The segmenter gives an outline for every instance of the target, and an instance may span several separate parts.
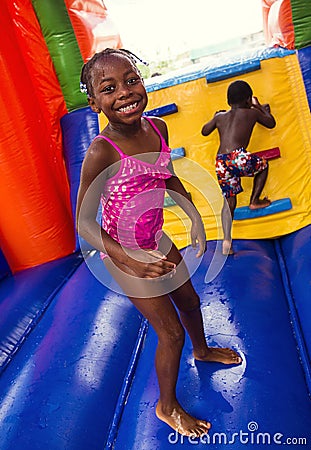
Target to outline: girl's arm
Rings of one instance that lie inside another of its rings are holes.
[[[202,219],[198,211],[188,195],[183,185],[175,173],[173,167],[171,160],[168,167],[173,176],[166,180],[166,188],[171,197],[185,212],[192,221],[191,236],[192,245],[195,249],[199,244],[199,249],[197,253],[197,257],[202,256],[206,248],[206,238],[204,226]],[[168,145],[168,131],[167,126],[164,120],[159,118],[153,118],[153,120]]]
[[[105,152],[105,146],[102,141],[98,142],[94,141],[86,155],[85,159],[82,166],[80,184],[78,192],[76,216],[77,220],[76,225],[79,235],[92,245],[96,249],[107,254],[122,265],[129,266],[138,277],[147,278],[152,278],[164,275],[175,268],[175,264],[167,261],[165,256],[159,254],[156,259],[153,252],[151,255],[141,250],[138,258],[135,257],[135,252],[128,249],[124,249],[120,244],[110,237],[106,231],[102,229],[96,220],[97,213],[103,188],[107,178],[106,174],[108,166],[114,163],[109,155],[111,149],[107,148],[109,153]]]
[[[201,216],[197,209],[190,198],[183,185],[179,179],[174,172],[173,167],[171,162],[168,168],[172,173],[172,177],[166,180],[166,188],[168,192],[171,197],[184,211],[192,221],[191,234],[191,239],[192,247],[195,248],[199,245],[199,248],[196,256],[198,257],[202,256],[205,251],[206,247],[206,238],[204,226]]]
[[[120,249],[120,245],[115,241],[104,231],[96,220],[98,210],[103,187],[107,179],[106,174],[108,166],[114,162],[109,160],[109,156],[105,154],[105,147],[100,139],[93,142],[90,147],[83,162],[82,167],[77,200],[76,217],[76,227],[79,234],[96,249],[102,252],[113,255],[118,259],[123,260],[124,256]]]

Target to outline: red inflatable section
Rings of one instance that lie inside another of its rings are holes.
[[[84,0],[83,2],[80,0],[65,0],[65,2],[83,60],[86,61],[95,53],[107,47],[118,48],[122,48],[122,43],[118,32],[114,24],[109,18],[106,7],[101,0]]]
[[[0,168],[0,245],[12,272],[14,272],[67,255],[75,249],[75,241],[69,195],[67,176],[63,159],[59,119],[66,111],[64,101],[54,69],[31,4],[29,0],[17,0],[13,2],[6,0],[1,8],[0,25],[1,42],[0,53],[2,64],[1,85]]]
[[[289,49],[295,49],[295,38],[293,21],[292,16],[291,4],[290,0],[262,0],[263,12],[263,21],[265,38],[267,46],[280,46]]]

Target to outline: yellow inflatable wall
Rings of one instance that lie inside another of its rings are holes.
[[[263,194],[274,200],[290,197],[293,206],[291,210],[262,217],[233,222],[233,239],[249,239],[272,238],[295,231],[311,223],[311,122],[307,99],[298,60],[296,54],[290,54],[286,56],[262,60],[260,70],[255,71],[209,84],[205,77],[150,92],[148,106],[149,110],[171,103],[176,103],[179,112],[164,117],[169,129],[171,148],[185,147],[187,157],[174,161],[175,172],[180,177],[202,215],[206,228],[207,240],[222,239],[220,212],[222,205],[222,198],[215,175],[214,162],[218,146],[218,131],[207,137],[201,136],[201,127],[220,109],[229,109],[225,99],[228,85],[236,79],[242,79],[248,82],[261,103],[269,103],[278,124],[272,131],[256,124],[248,150],[253,152],[280,147],[281,158],[269,160],[269,176]],[[173,206],[165,210],[165,229],[172,237],[179,248],[189,244],[188,230],[189,224],[185,223],[183,214],[178,206]],[[253,178],[242,178],[244,192],[238,195],[238,207],[248,205]],[[101,129],[105,124],[105,119],[101,115],[100,122]]]

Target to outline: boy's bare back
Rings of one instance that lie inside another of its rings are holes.
[[[205,137],[217,128],[220,139],[220,144],[218,150],[218,154],[229,153],[234,150],[242,147],[246,149],[249,143],[254,126],[257,122],[268,128],[273,128],[275,125],[275,121],[273,117],[270,113],[269,105],[261,105],[256,97],[253,97],[250,102],[246,102],[242,104],[231,105],[231,109],[227,111],[222,111],[216,112],[213,118],[203,126],[202,133]]]

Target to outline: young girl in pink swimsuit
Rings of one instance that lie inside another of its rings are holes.
[[[192,245],[198,248],[197,257],[202,256],[205,250],[206,241],[203,223],[197,210],[189,199],[183,185],[174,173],[170,157],[167,127],[163,119],[142,117],[147,104],[147,94],[133,55],[126,51],[107,49],[94,55],[82,69],[81,83],[88,97],[89,105],[95,113],[103,112],[108,120],[108,124],[97,138],[93,140],[87,152],[83,163],[77,205],[77,226],[80,235],[101,252],[105,265],[134,305],[147,319],[156,331],[158,339],[155,361],[160,393],[156,411],[157,417],[185,436],[200,436],[209,431],[210,423],[192,416],[183,409],[176,397],[176,385],[186,328],[192,341],[194,358],[201,361],[212,361],[227,364],[240,364],[242,359],[231,349],[208,347],[205,340],[199,298],[192,285],[188,271],[176,246],[162,231],[164,194],[166,189],[192,221],[191,231]],[[102,206],[102,222],[100,226],[95,219],[100,201]]]

